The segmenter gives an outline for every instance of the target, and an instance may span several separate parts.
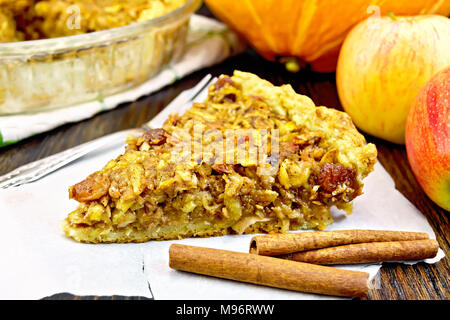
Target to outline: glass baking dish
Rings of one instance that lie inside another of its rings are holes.
[[[202,0],[188,0],[184,6],[158,18],[121,27],[79,35],[40,40],[5,43],[0,43],[0,115],[35,112],[45,110],[64,107],[105,97],[125,90],[146,81],[168,64],[173,59],[180,57],[184,50],[189,20],[191,16],[201,4]]]

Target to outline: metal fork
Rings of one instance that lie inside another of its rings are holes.
[[[178,96],[150,121],[146,123],[140,128],[130,129],[117,132],[88,142],[34,162],[22,166],[0,177],[0,188],[7,189],[5,188],[16,187],[39,179],[78,159],[87,154],[101,148],[113,145],[119,141],[123,141],[128,134],[138,134],[143,132],[143,129],[148,129],[158,127],[172,113],[177,111],[180,112],[180,108],[194,101],[198,96],[204,92],[208,86],[217,79],[208,74],[193,88],[181,92]]]

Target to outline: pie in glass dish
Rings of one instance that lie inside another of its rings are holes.
[[[363,179],[371,172],[376,161],[377,151],[373,144],[367,144],[346,113],[324,107],[316,107],[310,98],[296,93],[290,85],[276,86],[249,73],[235,71],[232,77],[223,75],[209,88],[207,100],[195,104],[183,115],[173,114],[167,119],[162,128],[148,130],[139,137],[129,136],[124,154],[107,163],[105,167],[69,188],[69,197],[79,202],[78,208],[69,214],[62,225],[66,235],[78,241],[90,243],[137,242],[160,240],[262,232],[277,233],[297,229],[323,229],[334,220],[329,209],[334,206],[351,213],[353,199],[362,193]]]
[[[8,42],[54,38],[87,33],[119,27],[160,17],[181,7],[185,4],[187,0],[0,0],[0,42]]]

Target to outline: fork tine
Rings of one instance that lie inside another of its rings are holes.
[[[197,85],[192,88],[192,91],[189,92],[188,101],[192,101],[200,92],[202,92],[205,87],[209,86],[214,79],[211,74],[209,74],[203,78]]]
[[[164,121],[168,118],[171,113],[175,112],[182,113],[185,107],[191,102],[200,94],[204,91],[206,87],[216,80],[216,78],[210,78],[213,77],[209,74],[201,80],[199,84],[198,84],[187,92],[185,91],[176,98],[152,119],[150,121],[143,125],[143,127],[148,128],[157,128],[161,126]],[[188,95],[189,99],[185,99]],[[183,95],[183,97],[179,96]],[[183,94],[186,93],[186,95]]]
[[[197,97],[201,95],[204,91],[205,90],[212,84],[217,81],[217,78],[215,77],[213,78],[212,78],[203,86],[201,90],[197,91],[197,93],[191,97],[191,102],[196,100]]]
[[[204,88],[205,84],[209,83],[209,79],[210,80],[212,76],[211,74],[207,74],[197,85],[188,90],[184,91],[180,94],[165,107],[165,109],[170,109],[175,105],[182,105],[192,100],[193,95],[194,96],[200,91]]]

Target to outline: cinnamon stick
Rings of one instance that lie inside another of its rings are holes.
[[[400,241],[428,239],[428,234],[424,233],[414,232],[376,230],[375,230],[342,230],[338,231],[319,231],[296,233],[261,235],[253,237],[250,244],[250,253],[261,255],[271,256],[323,248],[341,245],[372,242]]]
[[[420,260],[435,257],[439,248],[438,241],[431,239],[425,240],[400,241],[384,242],[378,242],[355,244],[346,245],[287,254],[278,257],[291,260],[324,265],[351,264],[391,261],[416,260]]]
[[[366,296],[368,289],[368,280],[369,274],[364,272],[352,271],[298,262],[275,258],[244,253],[176,244],[172,244],[169,249],[169,266],[173,269],[222,278],[262,285],[297,291],[339,296],[357,297]]]

